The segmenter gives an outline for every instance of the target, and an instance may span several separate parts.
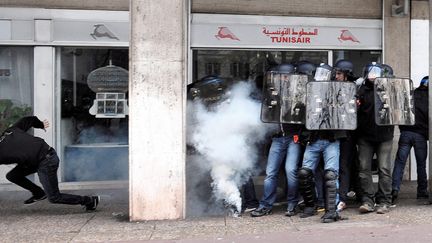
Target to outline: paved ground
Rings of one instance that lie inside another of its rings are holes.
[[[273,215],[257,218],[252,218],[248,215],[238,218],[220,216],[216,217],[190,218],[185,220],[167,221],[128,222],[128,198],[127,189],[117,190],[100,190],[96,192],[102,195],[102,202],[98,211],[91,213],[83,213],[83,209],[78,206],[54,205],[45,201],[29,206],[25,206],[21,203],[29,196],[24,192],[0,192],[0,242],[105,242],[109,241],[136,242],[151,240],[161,242],[296,242],[411,242],[429,242],[432,237],[432,205],[424,205],[428,202],[415,200],[415,187],[411,184],[402,188],[403,193],[399,205],[388,214],[380,215],[374,213],[363,215],[357,214],[357,205],[353,205],[343,212],[343,216],[349,219],[329,224],[320,223],[321,214],[311,218],[301,219],[297,216],[289,218],[283,215],[285,206],[276,207]],[[91,194],[97,191],[81,190],[79,194]]]

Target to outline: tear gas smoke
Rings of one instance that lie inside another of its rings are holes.
[[[87,127],[81,127],[75,141],[71,144],[65,146],[63,152],[63,169],[64,167],[63,178],[66,181],[91,181],[114,180],[128,180],[128,152],[127,135],[128,127],[122,124],[121,127],[117,121],[111,121],[109,126],[95,125]]]
[[[275,125],[262,123],[260,119],[261,101],[250,97],[254,90],[254,86],[249,83],[241,82],[232,87],[226,94],[223,101],[211,107],[210,109],[197,100],[188,103],[188,145],[192,146],[196,151],[194,155],[188,157],[188,163],[195,163],[195,167],[200,169],[195,171],[194,174],[187,178],[193,177],[196,185],[200,185],[197,178],[205,178],[197,174],[198,170],[201,174],[210,173],[212,181],[211,185],[213,193],[214,199],[236,207],[239,212],[241,211],[241,198],[239,188],[249,179],[249,175],[256,169],[256,163],[259,155],[257,149],[257,145],[263,141],[268,133],[275,129]],[[188,188],[188,192],[197,188]]]

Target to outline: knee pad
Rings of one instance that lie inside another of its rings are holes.
[[[308,180],[309,178],[313,178],[313,172],[312,170],[308,168],[303,167],[299,169],[298,174],[298,178],[302,180]]]
[[[300,193],[303,197],[306,206],[309,207],[313,207],[315,203],[316,192],[315,189],[315,185],[313,177],[313,171],[310,169],[302,167],[299,171],[298,173],[299,177],[299,189]]]
[[[336,210],[336,206],[337,188],[337,175],[335,171],[331,170],[326,170],[324,174],[325,183],[326,203],[326,210],[330,211],[332,212]]]
[[[324,177],[325,181],[335,180],[337,179],[337,175],[335,171],[331,170],[325,170]]]

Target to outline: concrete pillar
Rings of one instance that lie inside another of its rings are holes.
[[[185,202],[185,99],[187,52],[187,29],[188,1],[180,0],[131,0],[130,5],[131,30],[130,47],[129,121],[130,207],[130,220],[156,220],[184,218]]]
[[[432,12],[432,0],[429,0],[429,77],[431,76],[432,72],[432,37],[431,39],[432,31],[432,18],[431,20]],[[428,173],[429,172],[428,184],[429,196],[429,203],[432,204],[432,166],[431,162],[432,154],[432,143],[430,139],[429,142],[429,148],[428,153],[429,159],[428,163],[429,167]],[[428,113],[429,127],[429,137],[431,137],[432,131],[432,96],[432,85],[429,84],[428,89],[429,94],[428,107],[429,115]]]
[[[409,10],[407,15],[403,16],[397,17],[392,16],[392,5],[396,3],[392,0],[384,0],[383,12],[384,16],[383,21],[384,19],[384,44],[384,62],[392,67],[394,71],[396,76],[401,77],[410,77],[410,16]]]
[[[392,0],[383,0],[383,63],[390,65],[393,69],[394,73],[397,77],[410,77],[410,19],[410,12],[406,15],[392,16],[392,5],[396,4],[396,2]],[[393,146],[391,156],[391,161],[395,161],[396,154],[398,147],[398,141],[400,136],[400,132],[397,125],[395,126],[395,130],[393,142]],[[410,180],[411,159],[409,158],[404,171],[403,180]]]

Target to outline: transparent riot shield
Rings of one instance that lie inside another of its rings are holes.
[[[271,71],[266,74],[264,82],[264,87],[261,114],[261,120],[264,122],[283,123],[304,124],[305,120],[305,114],[306,84],[308,80],[308,75],[297,75],[285,73],[281,73],[276,71]]]
[[[414,125],[415,123],[413,89],[413,85],[411,80],[407,78],[376,78],[374,82],[375,102],[375,120],[377,125]]]
[[[306,104],[306,84],[308,81],[308,75],[288,75],[288,82],[281,82],[282,87],[281,92],[281,123],[301,124],[305,124]]]
[[[330,81],[313,81],[307,83],[306,110],[306,128],[310,130],[352,130],[356,129],[357,125],[356,90],[356,85],[352,82]]]
[[[280,119],[280,105],[281,105],[280,101],[281,79],[281,74],[275,71],[268,71],[264,79],[263,92],[263,96],[261,112],[261,120],[264,122],[270,122],[279,123]]]

